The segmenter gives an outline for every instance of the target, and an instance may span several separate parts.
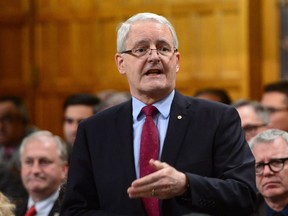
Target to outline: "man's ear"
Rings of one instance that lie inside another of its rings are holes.
[[[118,70],[121,75],[124,75],[126,73],[125,70],[125,62],[123,57],[122,54],[116,53],[115,56],[115,60]]]
[[[179,52],[176,53],[176,59],[177,57],[176,62],[176,74],[179,70],[180,68],[180,58],[181,56]]]

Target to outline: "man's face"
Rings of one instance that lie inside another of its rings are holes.
[[[19,112],[12,102],[6,101],[8,102],[0,102],[0,145],[8,146],[12,146],[19,143],[24,136],[25,134],[25,129],[26,125],[21,117]]]
[[[120,73],[127,76],[131,94],[142,101],[145,97],[156,98],[162,98],[170,93],[175,88],[176,74],[179,69],[179,64],[180,56],[179,52],[174,52],[167,56],[159,55],[155,49],[145,55],[140,57],[138,57],[128,54],[116,54],[115,59]],[[167,26],[153,21],[146,21],[138,21],[132,25],[126,42],[126,50],[138,48],[145,48],[158,49],[164,46],[167,46],[174,50],[174,48],[172,36]]]
[[[29,194],[35,199],[45,199],[57,190],[60,185],[66,177],[68,167],[66,162],[63,162],[60,158],[59,152],[57,150],[54,140],[45,138],[45,140],[30,140],[25,147],[23,152],[20,158],[21,160],[21,175],[23,183]]]
[[[256,185],[259,191],[265,199],[283,199],[283,198],[287,199],[288,195],[288,160],[284,164],[284,168],[279,172],[275,172],[271,171],[267,164],[264,168],[262,175],[256,175]],[[257,164],[262,162],[267,163],[272,159],[287,158],[288,156],[288,150],[287,143],[283,139],[279,137],[272,143],[266,143],[256,144],[253,149],[253,153]]]
[[[267,129],[267,128],[264,124],[264,123],[254,110],[252,106],[248,105],[247,106],[243,106],[239,107],[236,108],[239,114],[241,121],[241,125],[245,132],[247,142],[248,141],[250,141],[252,137],[253,137],[259,133]]]
[[[288,108],[285,95],[283,93],[275,92],[268,92],[263,95],[261,102],[261,104],[269,110],[270,114],[270,119],[271,123],[269,125],[270,128],[274,128],[286,131],[288,131]]]
[[[91,106],[83,105],[71,105],[66,108],[64,115],[63,129],[65,140],[71,145],[73,145],[76,137],[77,131],[78,126],[81,121],[93,115],[93,109]]]

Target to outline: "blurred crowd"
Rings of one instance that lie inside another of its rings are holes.
[[[32,207],[32,203],[36,202],[40,202],[40,208],[37,215],[55,215],[60,212],[61,195],[67,176],[69,159],[75,139],[79,123],[85,119],[101,111],[130,99],[131,95],[127,92],[112,90],[105,90],[96,94],[88,93],[76,93],[66,98],[63,104],[63,117],[59,116],[63,121],[63,137],[60,137],[48,131],[42,130],[30,122],[27,108],[22,98],[14,96],[1,96],[0,99],[0,196],[0,215],[7,216],[13,215],[22,216]]]
[[[60,212],[60,207],[65,191],[65,186],[69,165],[69,159],[76,136],[79,123],[84,120],[106,109],[131,99],[130,93],[111,90],[106,90],[96,94],[84,93],[73,94],[66,98],[63,104],[63,138],[38,128],[30,122],[26,107],[21,98],[13,96],[0,96],[0,196],[0,210],[5,215],[24,215],[27,210],[32,207],[33,201],[42,202],[42,208],[43,216],[52,212]],[[286,162],[288,154],[288,81],[279,81],[265,86],[261,100],[257,101],[246,99],[232,100],[225,89],[211,88],[201,89],[191,96],[203,100],[208,100],[234,107],[238,112],[248,145],[252,145],[251,149],[256,159],[256,183],[259,194],[259,199],[254,215],[261,215],[265,203],[272,208],[276,205],[278,209],[288,204],[288,166]],[[265,188],[265,178],[269,179],[276,178],[283,188]],[[280,150],[287,155],[281,158],[277,156]],[[272,158],[267,163],[263,157]],[[261,162],[257,162],[258,157]],[[273,176],[282,176],[278,178]]]

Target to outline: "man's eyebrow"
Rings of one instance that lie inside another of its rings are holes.
[[[150,41],[149,43],[149,40],[139,40],[141,41],[137,41],[134,45],[133,43],[134,48],[136,45],[136,47],[142,45],[149,45]]]
[[[162,40],[158,40],[157,43],[158,44],[165,44],[170,45],[170,44],[167,40],[161,39]]]

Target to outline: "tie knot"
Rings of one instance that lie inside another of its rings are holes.
[[[36,215],[36,209],[34,204],[33,206],[29,208],[30,209],[26,212],[25,216],[32,216]]]
[[[156,107],[152,105],[148,105],[142,108],[143,113],[147,116],[154,116],[158,111]]]

